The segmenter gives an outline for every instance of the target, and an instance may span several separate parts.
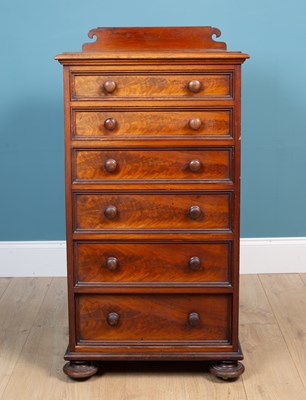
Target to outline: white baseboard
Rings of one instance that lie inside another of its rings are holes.
[[[261,238],[241,239],[240,244],[240,269],[242,274],[267,273],[306,273],[306,237],[288,237],[286,238]]]
[[[53,276],[66,276],[66,241],[18,241],[16,242],[0,242],[0,277],[6,277]]]
[[[66,250],[65,241],[36,241],[22,242],[0,242],[0,277],[49,276],[66,276]],[[290,238],[261,238],[241,239],[241,262],[240,269],[242,274],[267,273],[306,273],[306,237],[292,237]]]

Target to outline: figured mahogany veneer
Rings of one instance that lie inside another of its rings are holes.
[[[120,340],[133,341],[158,341],[163,340],[164,342],[184,340],[191,341],[230,341],[230,327],[228,323],[231,311],[231,295],[180,295],[176,294],[142,295],[121,294],[117,295],[111,295],[79,295],[77,302],[77,307],[79,316],[78,337],[78,342],[95,341],[116,341]],[[191,314],[196,310],[198,315],[198,324],[195,319]]]
[[[91,231],[102,230],[157,230],[162,229],[171,230],[194,230],[198,229],[209,230],[230,230],[231,226],[230,209],[231,197],[230,193],[207,194],[206,193],[190,194],[163,194],[147,193],[139,194],[131,193],[129,194],[122,193],[118,194],[76,194],[75,199],[75,230],[87,230]]]
[[[245,368],[237,361],[243,359],[238,338],[239,273],[240,123],[240,67],[248,55],[238,52],[227,52],[225,43],[217,40],[221,31],[212,27],[158,27],[154,28],[98,28],[90,31],[89,37],[97,40],[83,45],[83,52],[61,54],[56,57],[64,66],[66,175],[66,216],[69,310],[69,345],[65,357],[68,362],[63,371],[73,379],[87,378],[97,372],[96,361],[111,360],[202,360],[213,361],[210,367],[211,374],[228,379],[237,378]]]
[[[89,243],[84,242],[75,244],[75,254],[76,266],[75,271],[77,284],[102,284],[111,282],[119,284],[133,283],[137,285],[146,282],[154,283],[163,282],[170,284],[174,282],[192,282],[228,284],[231,280],[230,271],[231,248],[230,243],[148,243],[116,243],[116,247],[111,243]]]
[[[194,180],[217,181],[230,181],[232,170],[232,149],[210,149],[204,148],[196,150],[191,150],[187,148],[183,150],[174,150],[164,149],[152,150],[145,148],[146,149],[128,150],[75,150],[73,160],[74,182],[80,182],[84,181],[93,183],[96,181],[155,180]]]
[[[91,39],[96,35],[97,41],[83,44],[82,48],[84,52],[98,51],[104,49],[118,51],[123,51],[127,50],[132,51],[138,50],[142,51],[149,50],[158,50],[167,51],[180,50],[184,48],[198,51],[202,49],[220,49],[225,50],[227,45],[223,42],[215,41],[213,37],[214,34],[218,38],[221,34],[220,30],[213,27],[208,26],[204,27],[148,27],[138,28],[134,27],[124,28],[106,28],[100,27],[92,30],[87,34]]]
[[[232,133],[231,126],[231,120],[232,110],[227,110],[179,111],[175,110],[169,111],[132,111],[128,110],[116,111],[110,111],[106,109],[102,109],[98,111],[82,111],[78,109],[73,109],[73,135],[76,138],[98,138],[103,137],[108,140],[114,137],[136,137],[140,139],[147,136],[154,137],[165,137],[208,136],[231,137]]]
[[[218,97],[228,99],[232,96],[231,74],[226,72],[218,74],[201,73],[181,75],[168,75],[164,74],[157,75],[153,73],[149,75],[131,75],[129,71],[128,75],[112,75],[108,74],[92,75],[80,75],[74,74],[72,78],[72,100],[99,100],[109,98],[153,98],[157,97],[164,98],[171,97],[188,98],[195,97],[204,99]]]

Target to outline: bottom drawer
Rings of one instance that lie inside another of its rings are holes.
[[[179,340],[208,341],[230,341],[231,310],[232,298],[230,294],[220,295],[212,295],[194,294],[190,295],[172,294],[163,294],[131,295],[125,294],[107,295],[86,294],[78,296],[77,301],[78,324],[77,335],[79,342],[90,341],[115,341],[119,340],[136,341],[175,341]]]

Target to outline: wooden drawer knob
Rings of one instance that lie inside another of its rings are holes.
[[[112,205],[108,205],[104,211],[104,214],[106,218],[110,219],[114,219],[118,214],[118,210],[116,206]]]
[[[116,171],[117,167],[117,161],[113,159],[109,159],[105,161],[105,170],[110,173]]]
[[[202,215],[202,211],[200,207],[198,206],[191,206],[189,210],[189,215],[191,219],[195,220],[197,219]]]
[[[109,271],[114,271],[118,269],[119,263],[117,258],[110,256],[112,257],[108,257],[106,262],[106,266]]]
[[[190,269],[192,269],[194,271],[198,271],[200,269],[201,265],[201,261],[199,257],[195,256],[193,257],[191,257],[189,261],[189,265]]]
[[[199,325],[200,321],[200,317],[198,313],[194,312],[193,312],[189,314],[188,318],[188,322],[190,326],[195,327]]]
[[[202,120],[201,122],[200,118],[194,118],[189,121],[189,127],[194,130],[199,130],[202,124]]]
[[[201,86],[202,86],[200,81],[198,80],[193,80],[188,83],[188,88],[191,92],[196,93],[200,92],[201,88]]]
[[[119,322],[119,318],[120,318],[118,314],[114,312],[112,312],[108,314],[107,319],[107,323],[111,326],[117,326]]]
[[[189,169],[193,172],[199,172],[201,169],[202,165],[200,160],[196,159],[192,160],[191,160],[188,165]]]
[[[108,131],[113,131],[117,126],[117,121],[113,118],[109,118],[104,121],[104,125],[105,129],[110,130]]]
[[[113,93],[115,91],[116,87],[117,87],[116,82],[112,81],[105,81],[103,85],[103,90],[104,88],[105,92],[109,93]]]

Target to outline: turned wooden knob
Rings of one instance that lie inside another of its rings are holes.
[[[106,262],[106,266],[108,270],[113,271],[117,270],[118,268],[118,259],[115,257],[111,257],[113,256],[109,257],[108,257]]]
[[[199,172],[202,166],[201,161],[197,159],[193,159],[195,160],[191,160],[188,165],[189,169],[193,172]]]
[[[202,214],[201,208],[198,206],[191,206],[189,210],[189,214],[190,218],[195,220],[199,218]]]
[[[118,211],[116,206],[112,205],[108,205],[104,211],[104,215],[109,219],[113,219],[118,215]]]
[[[194,327],[199,325],[200,321],[200,317],[198,313],[194,312],[193,312],[191,313],[190,313],[188,317],[188,321],[189,325]]]
[[[118,314],[114,312],[112,312],[108,314],[107,319],[107,323],[111,326],[117,326],[119,322],[119,318],[120,318]]]
[[[117,126],[117,121],[113,118],[109,118],[104,121],[104,125],[105,129],[110,130],[108,131],[113,131]]]
[[[189,265],[190,269],[192,269],[194,271],[198,271],[200,269],[201,265],[201,261],[199,257],[195,256],[193,257],[191,257],[189,261]]]
[[[116,87],[117,87],[116,82],[112,81],[107,81],[105,82],[104,82],[103,86],[104,90],[108,93],[113,93],[115,91]]]
[[[104,164],[106,171],[110,173],[113,172],[117,169],[117,161],[113,159],[109,159],[105,161],[105,166]]]
[[[188,88],[191,92],[196,93],[198,93],[201,89],[201,82],[197,80],[193,80],[188,83]]]
[[[194,118],[189,121],[189,127],[194,130],[199,130],[202,124],[201,120],[199,119],[201,118]]]

